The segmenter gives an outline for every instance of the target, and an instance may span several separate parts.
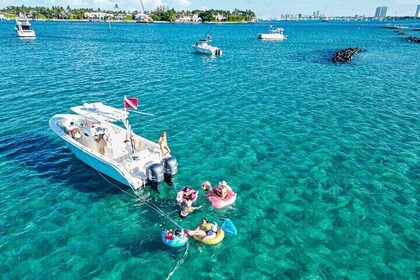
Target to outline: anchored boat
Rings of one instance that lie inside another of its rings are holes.
[[[121,110],[99,103],[86,103],[81,106],[75,106],[70,109],[77,114],[57,114],[51,118],[49,124],[52,130],[67,143],[68,148],[72,151],[77,158],[98,171],[136,190],[147,185],[151,186],[155,191],[159,192],[158,185],[164,181],[171,185],[178,170],[178,165],[175,157],[169,157],[163,158],[159,145],[134,133],[128,121],[129,112],[125,109]],[[118,126],[116,122],[122,123],[124,127]],[[129,100],[129,107],[134,103]]]
[[[207,43],[211,42],[211,40],[210,36],[209,35],[208,37],[204,39],[200,39],[199,41],[192,45],[192,46],[197,53],[212,55],[222,55],[222,51],[220,48],[212,46]]]
[[[19,37],[36,37],[35,31],[32,29],[31,24],[30,24],[28,19],[16,19],[16,25],[15,29]]]
[[[284,30],[283,28],[272,28],[272,26],[270,26],[269,33],[262,33],[258,34],[258,38],[260,39],[269,40],[283,40],[287,38],[287,36],[283,34]]]

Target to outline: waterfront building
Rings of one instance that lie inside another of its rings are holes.
[[[216,21],[223,21],[227,19],[226,17],[218,13],[214,16],[214,17]]]
[[[88,21],[104,21],[104,20],[112,18],[113,16],[114,15],[100,12],[87,12],[89,13],[85,13],[84,16],[86,18],[90,20]]]
[[[0,14],[0,20],[6,20],[7,19],[4,14]]]
[[[200,22],[203,20],[196,14],[182,14],[176,18],[175,22]]]
[[[377,7],[376,10],[375,14],[375,18],[380,19],[382,19],[386,17],[387,10],[387,6],[379,6],[381,7]]]

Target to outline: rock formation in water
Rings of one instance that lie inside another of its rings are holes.
[[[420,43],[420,38],[418,37],[411,36],[407,38],[408,41]]]
[[[333,57],[332,60],[335,62],[346,63],[351,61],[354,54],[364,51],[363,49],[357,48],[346,48],[348,49],[341,50],[336,53]]]

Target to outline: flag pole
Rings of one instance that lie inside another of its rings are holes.
[[[132,148],[132,152],[134,155],[135,151],[135,147],[133,141],[132,131],[131,126],[129,123],[128,119],[128,115],[126,115],[127,117],[125,119],[124,124],[128,132],[128,134],[129,140]],[[127,112],[127,109],[125,105],[127,99],[125,94],[124,96],[124,112]]]

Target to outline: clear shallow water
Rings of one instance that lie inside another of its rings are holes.
[[[225,25],[113,24],[110,34],[105,23],[62,23],[34,22],[37,40],[21,40],[15,37],[12,22],[0,22],[0,172],[2,201],[0,205],[0,275],[5,279],[83,278],[88,279],[151,279],[195,277],[207,279],[300,279],[414,279],[419,277],[419,262],[420,110],[418,44],[406,42],[392,31],[378,28],[380,23],[281,23],[289,37],[285,42],[264,42],[256,40],[256,34],[266,30],[266,24]],[[99,101],[121,107],[123,94],[140,97],[143,111],[156,113],[157,117],[131,116],[134,131],[156,141],[161,130],[167,129],[169,145],[180,162],[180,173],[173,188],[162,185],[160,195],[151,193],[150,201],[187,228],[192,228],[204,217],[220,222],[228,216],[240,231],[237,237],[227,236],[222,244],[212,247],[195,245],[192,241],[189,247],[176,250],[164,246],[160,240],[160,230],[174,226],[145,205],[141,205],[105,180],[95,171],[78,161],[48,127],[48,118],[57,113],[68,113],[70,107],[85,102]],[[187,184],[198,188],[203,180],[214,182],[227,180],[239,194],[235,206],[220,211],[212,209],[206,199],[201,197],[198,203],[206,205],[182,222],[176,216],[176,190]],[[214,39],[213,45],[220,46],[225,54],[221,57],[213,58],[192,54],[190,44],[210,30]],[[332,65],[330,58],[336,50],[352,46],[369,50],[356,56],[349,65]]]

